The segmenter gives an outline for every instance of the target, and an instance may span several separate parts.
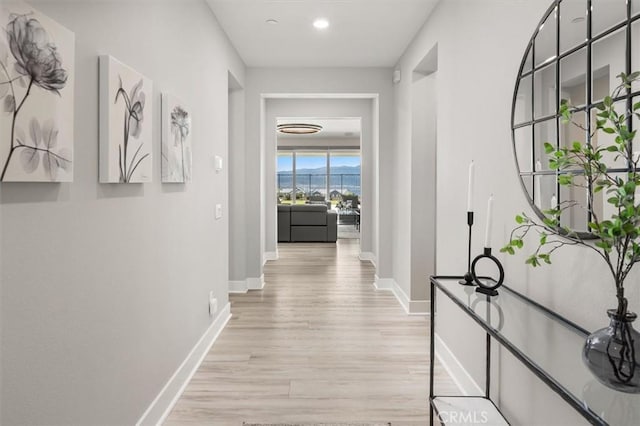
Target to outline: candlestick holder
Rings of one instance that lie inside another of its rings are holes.
[[[471,271],[471,253],[472,233],[472,229],[474,222],[474,211],[467,211],[468,236],[468,264],[467,271],[464,275],[464,279],[457,282],[460,284],[467,286],[475,286],[473,281],[473,277]]]
[[[476,292],[491,296],[495,296],[498,295],[497,289],[503,284],[504,278],[504,271],[503,267],[497,258],[494,257],[491,253],[491,248],[485,248],[483,253],[474,259],[471,265],[471,272],[473,280],[477,286]],[[493,262],[497,266],[499,273],[498,280],[490,279],[496,283],[493,285],[488,285],[483,282],[481,278],[486,278],[484,277],[478,277],[475,271],[477,263],[483,259],[487,259]]]

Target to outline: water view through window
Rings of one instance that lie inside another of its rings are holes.
[[[279,151],[277,158],[277,173],[278,199],[281,204],[288,204],[297,203],[329,201],[334,205],[344,196],[361,195],[361,160],[359,151],[349,150],[332,150],[330,151]]]

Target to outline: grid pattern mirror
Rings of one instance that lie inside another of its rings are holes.
[[[609,135],[594,131],[598,104],[620,84],[619,74],[640,70],[640,0],[556,0],[551,5],[536,28],[523,56],[515,88],[512,109],[512,133],[515,158],[522,186],[534,211],[543,220],[542,211],[554,208],[561,203],[575,203],[575,207],[564,209],[561,218],[561,226],[569,227],[584,238],[588,238],[589,213],[578,205],[589,206],[588,210],[608,216],[607,193],[599,192],[592,200],[587,197],[587,179],[574,172],[574,182],[584,181],[585,189],[558,185],[561,173],[549,167],[549,155],[545,153],[544,144],[548,142],[557,148],[568,147],[574,141],[586,142],[595,147],[610,144]],[[614,100],[618,111],[630,110],[632,105],[640,101],[640,82]],[[612,155],[605,160],[611,172],[625,174],[633,164]],[[572,123],[564,123],[558,113],[562,100],[568,100],[573,110]],[[637,120],[629,118],[627,124],[631,130],[638,128]],[[636,142],[636,150],[640,150],[640,144]]]

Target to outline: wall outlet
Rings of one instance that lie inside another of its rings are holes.
[[[210,291],[209,296],[209,314],[210,316],[214,316],[218,309],[218,303],[213,291]]]
[[[216,204],[215,211],[215,218],[218,219],[222,218],[223,214],[222,205],[220,204]]]

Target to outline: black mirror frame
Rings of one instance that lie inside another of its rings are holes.
[[[535,150],[535,124],[554,120],[556,128],[556,140],[548,142],[555,143],[556,148],[560,146],[560,117],[558,113],[560,105],[560,60],[586,47],[587,55],[586,84],[586,104],[575,109],[575,111],[584,111],[586,115],[587,143],[591,143],[591,112],[599,102],[593,103],[592,94],[593,77],[592,48],[594,43],[605,38],[618,30],[625,29],[625,69],[612,72],[632,73],[632,25],[636,22],[640,22],[640,9],[632,17],[632,2],[640,2],[640,0],[626,0],[626,18],[622,21],[593,36],[592,31],[593,0],[585,0],[586,8],[587,32],[585,40],[561,53],[560,44],[562,4],[564,0],[554,0],[541,19],[527,45],[519,68],[512,100],[511,127],[511,133],[514,159],[521,186],[533,211],[542,220],[544,216],[541,210],[536,204],[535,196],[536,192],[536,176],[556,176],[556,195],[560,203],[560,188],[557,171],[535,170],[536,155]],[[553,63],[555,67],[555,83],[556,106],[555,115],[536,117],[535,112],[535,83],[536,73]],[[556,26],[555,37],[555,56],[536,65],[535,48],[535,40],[542,26],[552,13],[557,13],[555,21]],[[518,160],[516,131],[527,126],[531,127],[531,148],[532,158],[531,172],[523,172]],[[531,91],[530,96],[531,115],[530,120],[515,124],[517,96],[520,87],[521,79],[531,76]],[[613,100],[615,101],[626,101],[627,110],[631,110],[634,97],[640,97],[640,90],[627,90],[625,94]],[[596,238],[591,232],[579,230],[574,230],[580,239],[592,239]],[[630,165],[625,168],[612,168],[608,170],[615,173],[624,173],[629,171]],[[524,177],[531,177],[532,192],[530,195]],[[529,55],[531,55],[530,69],[524,71]],[[633,121],[630,117],[627,123],[629,130],[633,130]],[[640,24],[637,29],[640,41]],[[640,56],[640,45],[637,50]]]

